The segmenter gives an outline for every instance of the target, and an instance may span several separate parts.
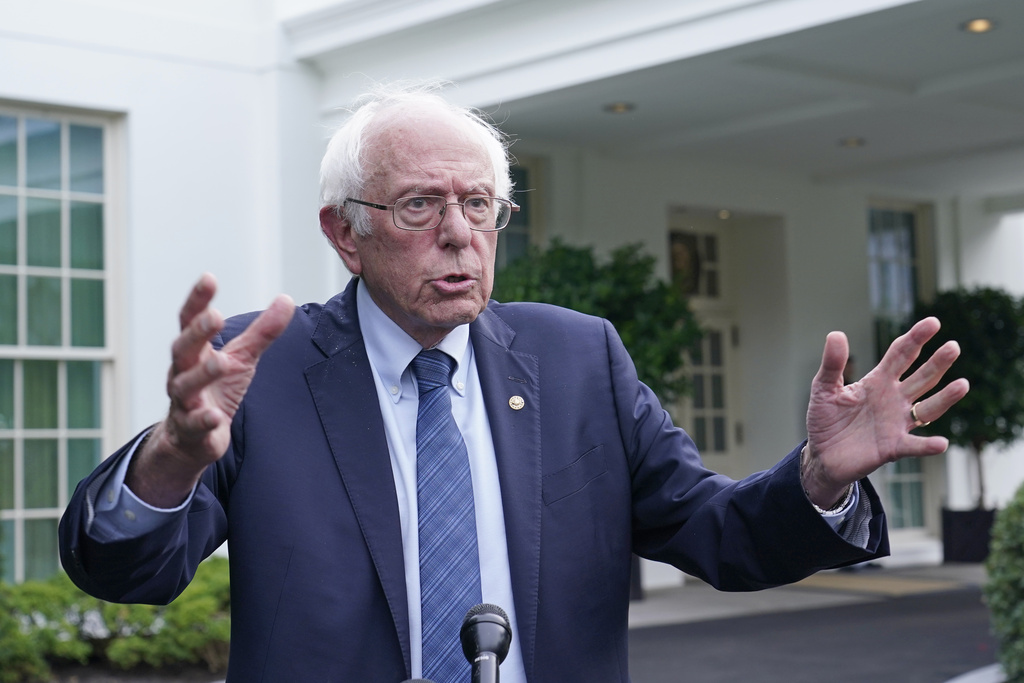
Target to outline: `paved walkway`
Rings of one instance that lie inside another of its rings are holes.
[[[630,638],[638,645],[652,633],[647,627],[665,631],[667,644],[678,638],[690,638],[690,648],[703,646],[695,642],[703,631],[713,629],[715,620],[729,620],[728,633],[737,632],[753,624],[770,628],[772,623],[791,625],[784,614],[804,610],[819,610],[809,622],[829,614],[826,629],[847,619],[837,619],[829,608],[851,606],[846,615],[859,615],[863,613],[884,614],[883,619],[894,620],[883,610],[924,609],[969,591],[972,595],[965,604],[978,605],[977,592],[986,580],[983,566],[974,564],[900,568],[875,568],[822,572],[795,585],[752,593],[721,593],[692,578],[683,587],[649,591],[644,601],[631,603],[630,627],[645,630]],[[989,665],[952,679],[947,683],[1001,683],[1005,680],[998,665]],[[752,656],[759,642],[771,641],[773,634],[754,631],[749,636],[755,644],[735,656]],[[710,670],[700,672],[696,662],[691,661],[688,680],[718,680]],[[912,667],[911,658],[899,656],[902,643],[894,642],[890,655],[891,663],[906,660],[906,665]],[[694,622],[713,622],[699,630],[672,627]],[[983,615],[984,623],[974,627],[974,631],[987,630],[987,615]],[[974,666],[995,660],[993,651]],[[644,656],[641,648],[633,647],[638,660]],[[849,643],[849,650],[857,652],[859,643]],[[875,678],[872,680],[898,680],[894,678]],[[714,649],[712,641],[702,645]],[[936,623],[936,630],[948,626]],[[809,657],[826,654],[810,652]],[[647,680],[660,680],[657,674]],[[961,664],[976,660],[964,659]],[[765,620],[773,614],[775,620]],[[694,659],[701,659],[706,651]]]
[[[717,591],[697,579],[689,579],[686,584],[676,588],[649,591],[644,600],[631,603],[629,624],[631,628],[692,622],[713,619],[827,607],[867,602],[881,598],[949,590],[964,586],[982,586],[985,580],[984,567],[977,564],[948,564],[936,566],[897,568],[892,569],[869,567],[861,569],[820,572],[799,583],[769,590],[749,593],[725,593]]]

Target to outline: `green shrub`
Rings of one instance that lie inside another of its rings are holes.
[[[1008,505],[997,514],[993,527],[989,556],[986,563],[988,577],[984,590],[986,600],[991,612],[993,630],[999,644],[999,659],[1009,682],[1024,682],[1024,486],[1022,486]]]
[[[158,667],[176,663],[204,664],[212,671],[226,670],[230,627],[229,609],[230,605],[227,562],[221,558],[213,558],[204,563],[192,582],[178,598],[168,606],[156,608],[148,605],[105,604],[104,615],[113,632],[120,636],[113,639],[106,651],[106,658],[121,669],[129,669],[142,664]]]
[[[0,585],[0,683],[18,683],[22,681],[47,680],[49,673],[49,666],[39,651],[29,634],[24,631],[19,621],[11,612],[7,599],[6,586]]]
[[[492,297],[499,301],[531,301],[549,303],[608,319],[614,326],[633,361],[640,379],[667,405],[687,394],[690,388],[684,369],[684,356],[699,350],[702,332],[686,299],[671,285],[655,277],[655,258],[643,253],[641,243],[624,245],[613,250],[605,260],[598,259],[592,247],[573,247],[555,239],[545,250],[533,246],[526,255],[496,273]]]
[[[63,573],[45,581],[31,581],[18,585],[0,584],[0,683],[49,680],[51,664],[95,662],[127,670],[142,665],[157,667],[179,664],[205,664],[211,671],[220,672],[226,670],[230,628],[229,578],[227,559],[211,558],[201,565],[193,581],[177,599],[168,606],[130,605],[103,602],[81,592]]]

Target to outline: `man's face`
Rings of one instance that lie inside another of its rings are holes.
[[[486,306],[493,285],[493,268],[497,234],[471,231],[460,207],[449,206],[439,227],[417,233],[396,228],[390,211],[368,209],[373,231],[367,236],[358,235],[342,220],[338,228],[325,228],[351,272],[360,275],[377,305],[408,334],[429,349],[456,326],[473,321]],[[468,194],[494,195],[494,170],[486,150],[465,124],[443,111],[416,112],[402,111],[389,114],[366,136],[366,167],[370,175],[362,200],[391,205],[404,196],[433,195],[446,197],[449,202],[464,201]]]

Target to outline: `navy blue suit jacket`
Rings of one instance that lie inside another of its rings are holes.
[[[627,681],[627,622],[631,553],[668,562],[727,591],[758,589],[797,580],[819,569],[869,559],[887,552],[884,518],[875,492],[863,484],[874,513],[867,551],[845,543],[815,512],[800,488],[797,449],[772,469],[737,482],[705,470],[688,435],[673,426],[654,395],[637,379],[632,362],[608,322],[547,305],[491,303],[470,328],[497,458],[518,626],[526,671],[531,682],[587,681],[593,683]],[[86,534],[87,500],[118,459],[112,456],[79,487],[61,523],[61,556],[69,575],[84,590],[108,601],[169,602],[186,586],[200,561],[227,539],[231,558],[232,643],[228,682],[284,681],[398,682],[410,676],[409,626],[397,497],[377,397],[356,314],[353,285],[324,305],[301,306],[284,335],[267,350],[234,423],[230,451],[206,472],[185,516],[140,539],[103,545]],[[225,342],[251,322],[252,314],[230,320],[222,337]],[[511,396],[523,397],[525,408],[510,409]]]

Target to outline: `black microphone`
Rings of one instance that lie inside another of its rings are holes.
[[[508,617],[502,608],[492,604],[479,604],[469,610],[463,622],[460,632],[460,638],[464,654],[472,666],[472,683],[499,683],[499,666],[508,653],[512,635]]]

